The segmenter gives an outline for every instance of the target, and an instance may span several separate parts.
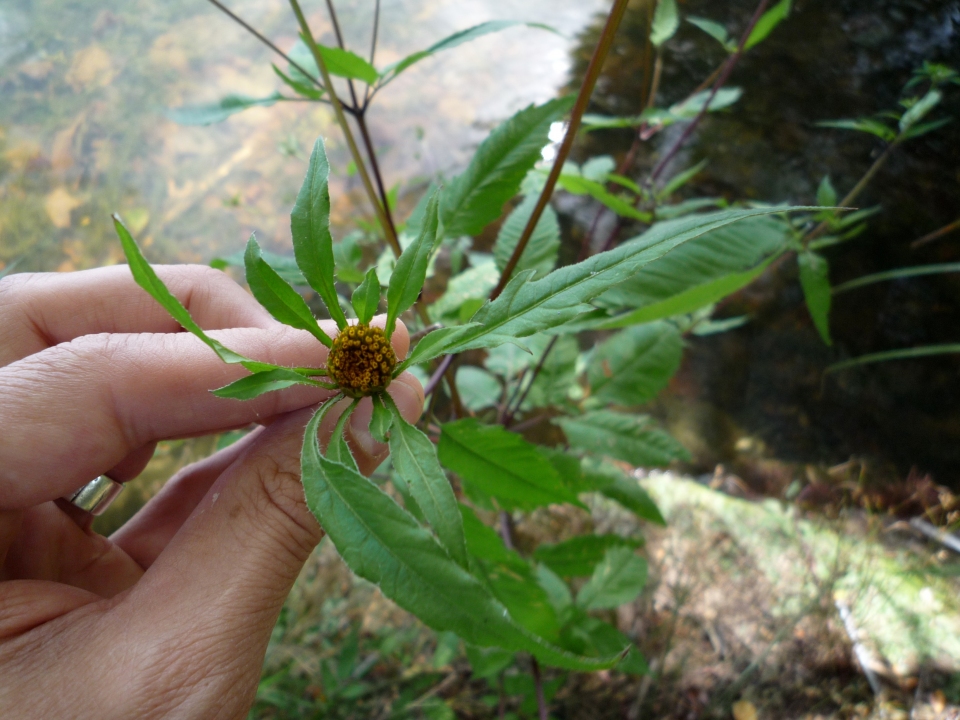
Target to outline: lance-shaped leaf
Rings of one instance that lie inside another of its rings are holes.
[[[679,13],[675,0],[658,0],[651,27],[649,37],[651,44],[658,48],[675,34],[679,26]]]
[[[554,421],[561,426],[572,447],[624,461],[636,466],[664,466],[676,459],[689,459],[689,454],[673,437],[656,427],[648,416],[623,414],[608,410],[598,410],[574,417],[559,418]]]
[[[370,85],[375,84],[379,77],[379,73],[367,60],[348,50],[335,47],[330,47],[317,43],[319,51],[330,74],[340,77],[360,80]],[[289,57],[296,62],[316,78],[320,75],[315,59],[301,36],[289,53]],[[291,76],[299,82],[308,81],[299,70],[290,65],[289,71]]]
[[[493,593],[506,607],[515,620],[530,631],[553,642],[559,642],[560,628],[555,609],[530,564],[515,551],[507,548],[496,531],[481,522],[469,507],[463,506],[462,514],[468,549],[474,561],[474,566],[486,581]],[[625,647],[626,643],[612,651],[617,652]]]
[[[458,503],[439,461],[435,445],[425,434],[405,420],[391,397],[384,392],[382,398],[393,418],[389,441],[393,467],[405,483],[427,522],[433,529],[442,545],[446,548],[452,558],[464,567],[468,567],[463,525]]]
[[[361,283],[355,290],[352,296],[351,302],[360,324],[368,324],[376,313],[379,306],[381,289],[375,268],[370,268]]]
[[[534,552],[534,559],[543,563],[560,576],[569,577],[592,575],[597,564],[603,560],[607,550],[613,547],[637,548],[641,545],[640,541],[613,534],[596,535],[590,534],[575,537],[557,544],[541,544]]]
[[[262,259],[282,278],[291,285],[307,287],[307,283],[296,263],[295,258],[274,253],[261,249],[260,254]],[[245,251],[239,251],[228,255],[215,258],[210,263],[211,267],[222,270],[229,266],[240,267],[245,267]]]
[[[287,388],[296,385],[305,385],[333,389],[333,385],[313,380],[291,369],[283,368],[279,368],[257,372],[211,392],[218,397],[245,400],[251,399],[266,393]]]
[[[430,197],[417,238],[404,250],[398,259],[391,275],[387,295],[387,319],[385,333],[389,340],[395,328],[396,319],[416,302],[425,280],[430,257],[441,237],[438,234],[440,190],[436,190]]]
[[[519,112],[495,129],[480,146],[467,169],[451,181],[443,193],[440,214],[446,236],[476,235],[489,223],[499,218],[504,204],[517,194],[522,180],[540,157],[543,147],[547,144],[550,125],[564,115],[573,104],[573,97],[555,99],[540,106],[531,106]]]
[[[518,25],[541,29],[556,33],[557,31],[549,26],[538,23],[529,23],[514,21],[499,20],[485,22],[455,33],[435,43],[428,48],[411,54],[399,61],[384,68],[381,74],[387,78],[384,85],[415,63],[440,51],[447,50],[485,35]]]
[[[558,474],[549,462],[536,448],[521,437],[498,426],[485,426],[472,419],[465,419],[443,425],[438,451],[441,462],[459,475],[464,482],[475,486],[484,494],[495,497],[504,508],[530,510],[543,505],[566,502],[583,507],[575,493],[565,486]]]
[[[293,79],[282,71],[274,64],[271,65],[275,73],[284,83],[298,94],[309,99],[318,100],[322,98],[324,91],[311,82],[300,79]]]
[[[344,431],[347,423],[360,402],[360,397],[351,402],[338,419],[327,448],[326,457],[330,460],[350,468],[355,472],[359,472],[356,462],[344,437]]]
[[[807,307],[816,328],[825,344],[832,345],[829,324],[829,314],[832,301],[832,294],[829,279],[829,263],[823,256],[813,252],[807,251],[799,254],[798,259],[800,274],[800,281]]]
[[[261,249],[252,234],[246,248],[245,257],[246,279],[255,298],[279,321],[292,327],[308,331],[328,348],[332,345],[332,340],[321,328],[301,295],[288,284],[261,256]]]
[[[333,243],[329,227],[330,201],[328,183],[329,167],[322,138],[318,138],[311,154],[308,170],[291,214],[291,228],[296,261],[309,285],[318,293],[340,329],[347,326],[346,318],[340,306],[335,288]]]
[[[636,555],[630,547],[612,547],[606,551],[603,561],[596,567],[589,581],[581,589],[576,598],[577,605],[585,610],[606,609],[616,608],[625,603],[633,601],[643,589],[647,576],[647,565],[644,559]]]
[[[766,39],[777,25],[788,16],[791,8],[792,0],[781,0],[775,6],[763,13],[751,32],[745,44],[744,49],[748,50],[759,43]]]
[[[506,609],[481,582],[453,560],[432,534],[368,479],[347,467],[322,456],[316,435],[322,415],[322,408],[307,425],[302,456],[302,477],[307,503],[349,567],[359,576],[379,586],[383,594],[436,630],[454,632],[470,644],[487,647],[493,646],[512,651],[528,651],[545,664],[570,669],[590,671],[612,667],[619,657],[587,658],[563,650],[534,635],[515,622]]]
[[[667,384],[680,365],[683,345],[679,330],[673,323],[662,321],[629,328],[612,336],[597,347],[588,369],[588,377],[593,395],[597,399],[622,405],[642,404],[656,396]]]
[[[224,97],[216,103],[202,105],[186,106],[168,109],[165,113],[168,118],[181,125],[192,126],[203,126],[221,122],[232,115],[252,107],[269,107],[279,101],[288,99],[276,92],[271,95],[263,98],[253,98],[241,95],[229,95]]]
[[[596,255],[578,264],[560,268],[539,280],[531,281],[531,270],[515,275],[497,299],[484,305],[471,319],[471,325],[432,333],[424,338],[414,351],[417,364],[442,354],[495,346],[508,342],[513,342],[540,331],[561,325],[581,314],[594,309],[586,303],[614,285],[628,279],[645,266],[688,241],[743,219],[804,208],[768,208],[745,210],[731,210],[686,217],[657,224],[642,235],[610,251]],[[440,338],[430,340],[438,332],[444,332]]]
[[[226,363],[239,364],[254,372],[279,369],[278,366],[249,359],[227,348],[218,341],[210,337],[199,327],[179,300],[169,291],[143,256],[134,240],[118,216],[114,213],[113,218],[115,228],[120,240],[132,274],[136,282],[152,296],[183,328],[196,336],[206,344]]]
[[[607,191],[604,184],[575,174],[562,174],[559,178],[558,183],[563,189],[572,194],[579,195],[587,194],[600,202],[618,215],[649,223],[652,218],[651,213],[638,210],[629,202]]]

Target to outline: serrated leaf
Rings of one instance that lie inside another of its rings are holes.
[[[254,236],[250,236],[245,254],[246,279],[253,295],[275,319],[292,327],[308,331],[328,348],[332,345],[332,340],[321,328],[301,295],[288,284],[262,257],[260,248]]]
[[[439,540],[454,560],[464,567],[468,566],[462,518],[456,498],[437,457],[437,449],[426,435],[403,418],[391,397],[383,393],[382,398],[392,416],[392,427],[389,440],[393,467],[405,482],[428,524],[432,527]]]
[[[748,38],[744,46],[744,50],[748,50],[767,38],[777,25],[788,16],[791,8],[792,0],[781,0],[775,6],[763,13],[755,25]]]
[[[311,154],[308,169],[291,214],[291,228],[296,261],[307,282],[320,296],[340,330],[347,326],[346,318],[340,306],[335,289],[333,243],[329,227],[330,201],[328,183],[329,167],[322,138],[318,138]]]
[[[361,398],[356,398],[348,405],[338,419],[327,447],[326,456],[329,460],[347,467],[355,472],[359,472],[357,464],[344,437],[345,428],[347,423],[359,404]]]
[[[798,262],[800,273],[800,280],[808,310],[816,328],[822,339],[827,345],[832,345],[829,326],[829,314],[832,301],[832,294],[829,279],[829,264],[823,256],[806,250],[798,255]]]
[[[589,615],[579,607],[569,613],[570,617],[563,629],[563,645],[569,649],[585,653],[593,652],[603,655],[629,648],[626,655],[617,666],[617,671],[638,675],[646,674],[649,669],[642,655],[628,637],[609,624]]]
[[[420,363],[444,353],[491,347],[508,342],[516,342],[529,335],[561,325],[581,314],[593,309],[587,302],[611,287],[628,279],[645,266],[686,242],[743,219],[801,208],[768,208],[748,210],[731,210],[683,218],[657,224],[640,236],[614,249],[594,256],[578,264],[562,267],[540,280],[530,281],[530,271],[515,275],[497,299],[484,305],[471,319],[471,325],[450,329],[421,351],[422,344],[439,330],[427,336],[415,350],[416,362]]]
[[[597,299],[599,303],[612,307],[632,307],[633,311],[595,324],[605,329],[623,327],[690,312],[715,302],[749,283],[760,274],[768,261],[786,249],[789,238],[787,225],[781,219],[769,217],[754,217],[702,235],[650,263],[627,281],[612,288]]]
[[[594,572],[595,566],[603,560],[607,550],[613,547],[625,547],[634,549],[640,546],[641,542],[613,534],[597,535],[589,534],[575,537],[557,544],[540,544],[533,554],[534,559],[546,565],[558,575],[566,577],[574,577],[590,575]]]
[[[472,419],[465,419],[443,425],[438,451],[440,459],[444,466],[457,473],[464,482],[475,486],[485,494],[494,497],[504,508],[530,510],[540,506],[566,502],[583,507],[575,494],[565,487],[556,471],[534,446],[521,437],[498,426],[485,426]]]
[[[398,259],[391,275],[387,295],[387,312],[386,335],[391,338],[398,317],[416,302],[425,281],[430,257],[442,237],[438,233],[440,193],[438,189],[430,196],[417,238],[405,248]]]
[[[651,44],[658,48],[675,34],[679,26],[679,13],[675,0],[658,0],[652,22],[649,37]]]
[[[244,400],[252,399],[266,393],[287,388],[296,385],[307,385],[332,389],[332,385],[311,379],[290,369],[282,368],[276,368],[255,373],[215,390],[211,391],[216,397]]]
[[[623,414],[608,410],[597,410],[574,417],[558,418],[553,421],[561,426],[571,446],[592,453],[603,455],[629,463],[635,466],[664,466],[677,459],[689,459],[689,454],[673,437],[656,427],[648,416]]]
[[[549,26],[543,24],[514,21],[499,20],[497,21],[489,21],[457,32],[435,43],[428,48],[414,53],[391,65],[384,68],[381,74],[391,80],[415,63],[440,51],[447,50],[485,35],[518,25],[541,29],[556,33],[558,32]]]
[[[221,122],[232,115],[252,107],[268,107],[286,98],[275,92],[269,96],[261,98],[254,98],[242,95],[233,94],[224,97],[216,103],[187,106],[167,109],[164,114],[171,120],[181,125],[190,126],[203,126]]]
[[[482,523],[470,508],[463,506],[463,517],[468,549],[474,560],[474,565],[494,594],[506,607],[514,619],[528,630],[553,642],[559,642],[560,627],[554,607],[530,564],[515,551],[506,547],[496,531]]]
[[[307,282],[297,266],[295,258],[282,255],[261,249],[261,258],[284,280],[288,283],[295,286],[307,286]],[[226,256],[214,258],[210,264],[217,269],[223,269],[229,266],[245,268],[245,251],[239,251]]]
[[[595,569],[590,579],[581,589],[576,598],[577,605],[585,610],[612,609],[634,600],[641,592],[646,582],[647,574],[647,565],[644,559],[636,555],[630,547],[614,547],[607,550],[603,560]]]
[[[381,297],[381,289],[375,268],[370,268],[361,283],[355,290],[350,301],[358,318],[358,322],[366,326],[377,312]]]
[[[372,407],[372,411],[369,429],[371,435],[377,442],[384,443],[388,443],[388,434],[393,422],[393,415],[386,406],[380,393],[371,396]]]
[[[560,230],[558,218],[552,207],[548,204],[545,208],[516,266],[516,272],[531,269],[536,272],[535,278],[544,276],[555,268],[560,244]],[[516,247],[521,235],[537,204],[538,196],[530,194],[509,214],[499,231],[493,252],[497,268],[502,272],[506,266]]]
[[[585,658],[563,650],[531,634],[516,623],[502,604],[475,578],[454,561],[431,533],[365,477],[322,456],[317,439],[317,431],[324,412],[323,407],[307,425],[302,456],[302,478],[308,506],[354,573],[378,586],[383,594],[436,630],[454,632],[471,645],[499,647],[513,652],[528,651],[546,665],[590,671],[610,667],[616,663],[617,657]]]
[[[524,177],[540,158],[542,148],[547,144],[550,125],[561,117],[572,107],[573,97],[567,97],[551,101],[539,106],[532,105],[519,112],[496,128],[478,149],[466,170],[451,181],[445,189],[441,203],[440,215],[446,236],[476,235],[491,222],[499,218],[504,204],[516,194]]]
[[[113,221],[132,274],[137,284],[149,293],[183,328],[196,336],[215,352],[225,362],[231,364],[240,364],[254,372],[266,370],[281,369],[279,366],[252,360],[227,348],[220,342],[210,337],[199,327],[179,300],[169,291],[143,256],[138,246],[118,215],[113,214]]]
[[[833,186],[829,175],[825,175],[818,188],[816,196],[817,204],[820,205],[830,207],[836,206],[837,202],[837,193]]]
[[[680,333],[675,324],[661,321],[629,328],[610,337],[597,347],[588,369],[588,378],[593,396],[598,400],[623,405],[641,404],[655,397],[667,384],[680,365],[683,347]]]

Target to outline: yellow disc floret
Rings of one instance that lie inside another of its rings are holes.
[[[397,363],[396,354],[381,328],[359,324],[344,328],[334,340],[328,356],[327,369],[330,378],[334,380],[345,394],[352,397],[366,396],[385,389],[392,379],[392,373]]]

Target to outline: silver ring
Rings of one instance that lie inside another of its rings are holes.
[[[101,475],[80,488],[74,493],[63,498],[78,508],[96,516],[102,515],[123,489],[124,485],[113,480],[105,475]]]

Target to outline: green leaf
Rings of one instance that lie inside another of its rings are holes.
[[[638,466],[664,466],[676,459],[689,459],[689,454],[676,440],[663,431],[656,428],[648,416],[623,414],[607,410],[596,410],[577,417],[558,418],[553,421],[561,426],[571,446],[593,453],[604,455]]]
[[[675,0],[658,0],[651,27],[649,37],[651,44],[658,48],[675,34],[679,26],[679,14]]]
[[[602,655],[618,652],[622,655],[624,648],[630,648],[626,655],[617,666],[617,671],[638,675],[646,674],[649,669],[642,656],[627,636],[609,624],[589,615],[581,609],[577,608],[570,613],[571,617],[564,627],[563,645],[569,649],[585,653],[593,652]]]
[[[626,547],[632,549],[641,546],[640,542],[613,534],[597,535],[590,534],[578,536],[557,544],[543,544],[537,547],[533,555],[534,559],[546,565],[560,576],[573,577],[590,575],[594,572],[595,566],[603,560],[607,550],[613,547]]]
[[[960,272],[960,263],[942,263],[921,266],[905,267],[859,277],[853,280],[838,285],[832,288],[833,295],[875,283],[904,278],[936,274]]]
[[[388,433],[393,422],[393,415],[384,403],[382,395],[379,393],[371,396],[372,406],[372,413],[369,428],[371,435],[377,442],[384,443],[388,442]]]
[[[724,48],[729,50],[729,37],[727,29],[721,24],[704,18],[692,16],[688,16],[686,20],[718,41]]]
[[[911,139],[928,133],[938,129],[951,122],[952,118],[944,118],[939,120],[918,124],[911,127],[900,136],[904,140]]]
[[[468,320],[488,297],[491,290],[495,287],[500,276],[493,259],[479,261],[477,256],[486,257],[476,252],[474,259],[475,265],[448,280],[446,292],[428,307],[429,316],[435,321],[457,323],[465,314]]]
[[[960,344],[952,344],[929,345],[917,347],[892,350],[872,353],[830,365],[824,372],[828,373],[838,371],[865,364],[918,358],[946,354],[960,354]]]
[[[371,268],[367,273],[363,281],[355,290],[352,296],[351,303],[357,316],[359,323],[367,325],[376,313],[381,299],[381,289],[375,268]]]
[[[332,389],[333,385],[313,380],[291,369],[283,368],[276,368],[255,373],[215,390],[211,391],[216,397],[244,400],[252,399],[266,393],[297,385],[307,385]]]
[[[416,302],[425,281],[430,257],[442,237],[438,234],[440,191],[436,190],[430,197],[418,237],[406,247],[398,259],[391,275],[387,295],[387,312],[386,335],[390,338],[395,327],[396,319]]]
[[[503,205],[516,194],[524,177],[541,156],[541,150],[548,142],[548,133],[551,123],[559,119],[572,107],[573,97],[565,97],[522,110],[496,128],[480,146],[467,169],[448,184],[442,197],[440,214],[446,236],[476,235],[487,225],[500,217]]]
[[[943,97],[941,92],[935,89],[931,89],[921,98],[914,103],[901,117],[899,121],[899,128],[901,133],[905,133],[928,114],[931,110],[939,104]]]
[[[512,617],[526,629],[553,642],[559,642],[560,627],[554,607],[530,564],[515,551],[507,548],[496,531],[481,522],[470,508],[463,506],[463,515],[468,549],[474,560],[474,565],[494,594],[506,607]]]
[[[470,325],[436,331],[426,336],[415,349],[412,362],[420,363],[444,353],[491,347],[507,342],[515,342],[529,335],[560,325],[593,308],[585,303],[611,287],[628,279],[645,266],[686,242],[743,219],[802,208],[781,208],[731,210],[682,218],[657,224],[642,235],[611,250],[594,256],[580,263],[560,268],[539,280],[531,281],[529,271],[515,275],[497,299],[484,305],[473,317]],[[439,332],[444,332],[443,336],[430,340]]]
[[[224,97],[217,103],[170,108],[165,111],[165,115],[171,120],[181,125],[192,126],[203,126],[221,122],[232,115],[252,107],[268,107],[286,98],[276,92],[271,95],[263,98],[253,98],[246,96],[233,94]]]
[[[546,593],[549,600],[558,616],[562,616],[572,605],[573,599],[568,586],[558,575],[545,564],[538,564],[535,570],[538,582]]]
[[[412,365],[418,365],[444,353],[452,337],[457,337],[466,328],[472,328],[478,325],[476,322],[456,327],[442,328],[429,333],[420,340],[404,362],[400,364],[394,372],[395,377]]]
[[[330,202],[328,183],[329,167],[322,138],[317,138],[311,155],[308,170],[291,214],[291,228],[296,261],[308,283],[320,296],[339,329],[346,327],[347,322],[338,300],[335,286],[333,244],[329,226]]]
[[[365,59],[348,50],[335,47],[330,47],[317,43],[321,55],[330,74],[340,77],[360,80],[371,86],[375,84],[380,76],[376,69]],[[319,69],[311,52],[301,36],[289,53],[289,57],[295,61],[315,77],[319,77]],[[288,70],[292,76],[299,81],[305,79],[302,73],[292,67]]]
[[[829,315],[831,304],[831,289],[829,279],[829,264],[823,256],[806,250],[798,255],[798,261],[800,273],[800,280],[808,310],[816,328],[822,339],[828,346],[832,344],[829,326]]]
[[[535,277],[543,277],[555,268],[560,244],[560,230],[558,218],[552,207],[548,204],[540,218],[516,267],[517,272],[531,269],[535,271]],[[531,194],[526,197],[510,214],[501,227],[493,251],[497,268],[502,272],[506,266],[535,207],[539,198]]]
[[[568,192],[575,195],[589,195],[620,216],[625,217],[649,223],[652,218],[650,213],[638,210],[629,202],[607,191],[603,184],[574,174],[562,174],[558,179],[558,185]]]
[[[301,295],[288,284],[262,257],[260,248],[254,235],[250,236],[245,254],[246,278],[254,297],[265,307],[275,319],[292,327],[308,331],[328,348],[332,345],[332,340],[321,328]]]
[[[618,471],[619,477],[614,477],[612,483],[603,487],[599,491],[605,496],[615,501],[632,512],[638,517],[665,526],[666,522],[652,498],[638,483],[635,479],[626,477]]]
[[[294,258],[277,254],[261,249],[260,256],[283,280],[292,285],[306,287],[307,283],[299,269]],[[221,270],[229,266],[245,268],[245,251],[239,251],[226,256],[215,258],[210,262],[211,266]]]
[[[472,677],[489,680],[495,678],[514,662],[514,653],[494,648],[482,648],[466,645],[465,649],[472,673]]]
[[[361,398],[356,398],[351,402],[338,419],[328,445],[326,453],[326,457],[331,461],[350,468],[355,472],[359,472],[356,462],[344,437],[344,431],[347,423],[359,404]]]
[[[307,425],[302,456],[302,479],[308,505],[350,568],[359,576],[379,586],[382,593],[437,631],[453,631],[471,645],[499,647],[512,652],[527,651],[546,664],[571,669],[591,671],[610,667],[616,663],[617,657],[584,658],[563,650],[533,635],[518,625],[484,585],[455,562],[433,536],[379,488],[357,472],[322,456],[317,440],[318,427],[326,404]]]
[[[464,482],[475,486],[486,495],[494,496],[504,509],[530,510],[543,505],[566,502],[583,507],[575,494],[565,487],[553,466],[538,452],[536,447],[517,435],[497,426],[484,426],[472,418],[443,424],[438,451],[442,464],[457,473]]]
[[[816,123],[818,126],[832,128],[853,130],[874,135],[888,142],[893,141],[897,137],[897,132],[883,123],[869,118],[860,118],[858,119],[847,119],[828,121],[821,121]]]
[[[773,7],[765,12],[757,22],[750,34],[744,46],[744,50],[748,50],[761,42],[768,37],[778,24],[788,16],[791,8],[792,0],[782,0]]]
[[[231,364],[240,364],[252,371],[279,369],[278,366],[252,360],[227,348],[218,341],[210,337],[199,327],[179,300],[169,291],[143,256],[134,240],[118,215],[113,214],[113,221],[132,274],[136,282],[152,296],[183,328],[196,336],[207,345],[225,362]]]
[[[621,405],[636,405],[644,403],[656,396],[667,384],[680,365],[683,345],[679,330],[672,323],[661,321],[630,328],[612,336],[598,346],[588,368],[588,377],[593,396],[598,400]]]
[[[610,548],[606,551],[603,561],[596,567],[590,579],[581,589],[576,598],[577,605],[585,610],[612,609],[633,601],[641,592],[646,582],[647,574],[647,565],[645,560],[634,553],[632,548],[619,546]]]
[[[825,175],[817,189],[816,200],[818,205],[829,207],[837,206],[837,193],[833,186],[829,175]]]
[[[502,387],[499,381],[490,373],[480,368],[468,365],[457,367],[456,376],[456,384],[463,406],[467,409],[474,412],[497,405],[502,393]]]
[[[561,335],[556,337],[556,343],[544,359],[545,345],[541,350],[530,343],[535,354],[536,364],[540,366],[540,370],[528,392],[521,409],[555,406],[562,406],[570,400],[572,392],[581,391],[577,378],[577,364],[580,353],[579,346],[574,335]],[[534,336],[529,340],[545,340],[546,336]]]
[[[695,118],[703,109],[709,100],[708,112],[713,112],[727,108],[737,102],[742,95],[742,89],[734,87],[725,87],[717,91],[710,100],[712,90],[706,90],[696,94],[670,107],[668,111],[670,118],[674,120]]]
[[[450,49],[485,35],[518,25],[541,29],[557,34],[556,30],[544,24],[501,20],[497,21],[489,21],[455,33],[432,45],[428,48],[412,54],[395,63],[384,68],[382,75],[387,77],[387,83],[415,63],[438,52]]]
[[[674,175],[663,187],[657,194],[658,199],[663,198],[667,198],[686,184],[704,169],[710,160],[705,159],[695,165]]]
[[[599,297],[599,302],[608,306],[637,308],[631,312],[595,324],[605,329],[623,327],[690,312],[715,302],[749,283],[763,271],[770,259],[778,255],[788,246],[788,227],[781,219],[769,217],[753,217],[702,235],[652,262],[627,281],[615,286]]]
[[[384,393],[382,398],[393,418],[389,441],[393,467],[405,482],[428,524],[432,527],[440,542],[447,550],[452,558],[463,567],[468,566],[462,519],[456,498],[437,457],[436,447],[426,435],[403,418],[391,397]]]
[[[292,78],[279,69],[276,64],[271,64],[275,73],[284,83],[298,94],[309,99],[318,100],[322,98],[325,91],[310,82],[304,82],[301,80],[296,80]]]

